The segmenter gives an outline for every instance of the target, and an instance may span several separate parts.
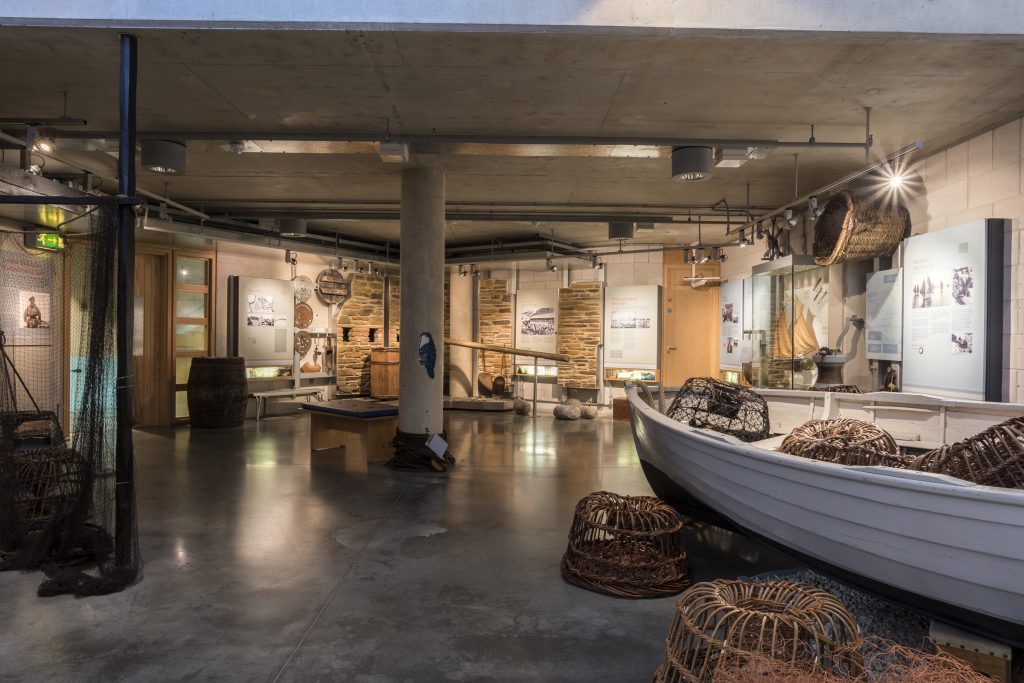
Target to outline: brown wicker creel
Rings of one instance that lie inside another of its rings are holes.
[[[712,681],[720,666],[755,656],[766,656],[788,662],[807,671],[856,677],[862,670],[856,652],[861,639],[858,627],[844,606],[828,592],[802,584],[787,582],[753,583],[725,580],[695,584],[678,600],[674,619],[665,643],[665,657],[654,677],[654,683],[686,683]]]
[[[683,520],[675,509],[656,498],[645,496],[623,496],[601,490],[586,496],[577,504],[566,550],[561,562],[562,575],[569,582],[589,590],[619,597],[635,598],[658,597],[677,594],[691,584],[691,574],[683,537]]]
[[[906,468],[912,460],[903,455],[892,436],[874,424],[850,418],[812,420],[792,430],[783,441],[778,450],[785,453],[811,459],[852,466],[885,466]]]
[[[867,260],[875,257],[891,255],[904,237],[909,221],[909,213],[906,208],[886,201],[873,201],[861,195],[855,195],[845,190],[832,196],[827,203],[822,214],[815,223],[813,247],[815,262],[822,266]]]
[[[827,384],[823,385],[816,385],[808,387],[808,391],[837,393],[856,394],[861,394],[862,392],[859,386],[847,384]]]
[[[1017,417],[996,425],[962,441],[933,450],[920,456],[910,465],[911,469],[945,474],[981,485],[1020,489],[1024,489],[1024,417]]]

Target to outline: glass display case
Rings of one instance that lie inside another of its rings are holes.
[[[744,331],[749,335],[752,353],[751,368],[751,382],[756,388],[807,389],[817,382],[819,372],[814,358],[828,343],[828,268],[816,265],[811,256],[791,255],[754,267],[752,280],[752,316],[750,328]]]

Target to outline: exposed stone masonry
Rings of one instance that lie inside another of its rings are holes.
[[[512,309],[512,297],[507,292],[507,280],[481,279],[479,283],[478,298],[479,305],[478,320],[478,335],[481,343],[503,346],[513,346]],[[512,358],[508,356],[502,369],[502,358],[504,354],[482,351],[477,354],[480,372],[489,372],[495,375],[502,374],[509,380],[514,370],[511,366]]]
[[[592,389],[597,387],[598,364],[597,359],[597,349],[602,337],[602,284],[598,282],[580,282],[559,290],[558,309],[558,353],[568,355],[571,360],[558,363],[558,383],[566,388]]]

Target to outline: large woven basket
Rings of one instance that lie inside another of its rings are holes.
[[[683,538],[683,520],[675,509],[656,498],[644,496],[632,497],[601,491],[585,496],[577,505],[566,551],[561,562],[561,571],[567,581],[593,591],[628,598],[660,597],[679,593],[691,584],[691,574]]]
[[[906,468],[912,460],[903,455],[892,436],[874,424],[855,419],[841,418],[825,420],[812,420],[792,430],[779,447],[779,451],[810,459],[854,466],[886,466]]]
[[[816,222],[814,230],[813,254],[817,265],[826,266],[840,263],[861,261],[877,257],[891,255],[903,239],[909,222],[909,213],[904,207],[883,201],[872,201],[844,190],[831,197],[827,203],[822,214]]]
[[[788,582],[750,583],[738,581],[718,580],[695,585],[679,599],[674,620],[666,640],[664,661],[654,676],[654,683],[681,683],[712,681],[720,667],[755,657],[765,656],[791,663],[805,671],[854,676],[863,671],[855,654],[861,640],[858,627],[844,606],[831,594],[807,585]]]
[[[1003,422],[965,440],[933,450],[918,457],[911,465],[912,469],[945,474],[982,485],[1024,489],[1024,418],[1017,417]]]

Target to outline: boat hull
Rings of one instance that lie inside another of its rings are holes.
[[[756,537],[815,568],[940,620],[1002,642],[1024,647],[1024,492],[981,487],[942,476],[876,468],[847,467],[802,459],[753,447],[726,436],[685,427],[648,407],[632,389],[629,396],[634,437],[644,472],[656,494],[699,519]]]

